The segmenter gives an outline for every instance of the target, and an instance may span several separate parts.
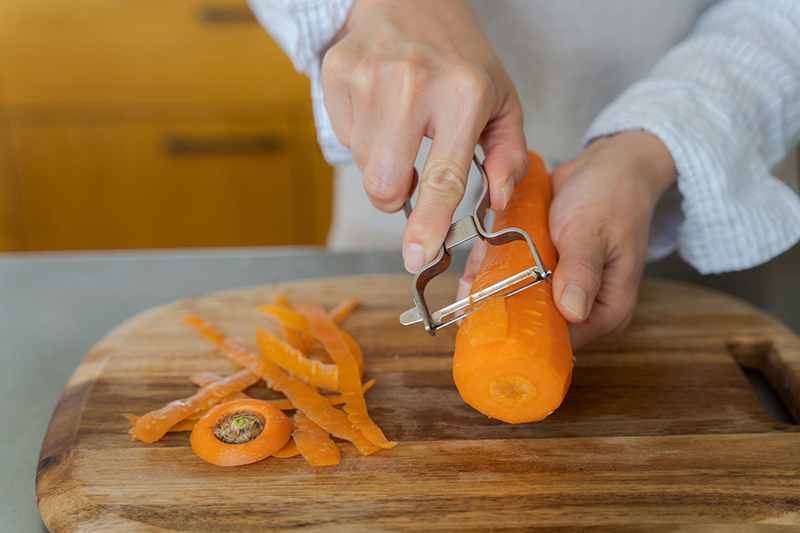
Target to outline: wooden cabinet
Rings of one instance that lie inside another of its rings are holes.
[[[245,1],[147,0],[6,0],[0,7],[0,78],[3,100],[0,122],[0,250],[33,250],[315,244],[323,244],[330,216],[331,170],[323,161],[316,143],[307,79],[295,73],[288,59],[255,20]]]

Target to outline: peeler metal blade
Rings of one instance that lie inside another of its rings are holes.
[[[426,330],[433,336],[437,329],[453,323],[469,314],[472,310],[459,313],[476,302],[497,294],[503,297],[508,297],[543,281],[550,283],[551,272],[545,269],[539,251],[526,232],[518,228],[509,228],[493,233],[488,232],[485,228],[484,220],[490,206],[488,179],[480,161],[474,156],[473,161],[481,176],[482,184],[482,193],[471,215],[451,224],[448,233],[436,259],[427,265],[415,275],[412,285],[415,306],[400,315],[400,324],[409,325],[422,322]],[[448,268],[451,261],[450,249],[478,237],[495,247],[515,241],[526,241],[531,251],[535,265],[434,312],[430,312],[424,296],[424,289],[430,281]],[[413,210],[409,196],[403,206],[407,218]]]

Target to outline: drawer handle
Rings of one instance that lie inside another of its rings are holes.
[[[174,134],[166,137],[164,144],[167,153],[173,157],[225,157],[248,156],[260,156],[273,155],[281,149],[281,140],[279,136],[271,134],[241,135],[197,136]]]
[[[242,25],[257,24],[258,22],[251,10],[246,6],[236,6],[216,5],[210,4],[201,6],[200,18],[203,24],[218,26],[225,26]]]

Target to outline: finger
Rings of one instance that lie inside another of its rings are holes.
[[[463,196],[469,171],[478,135],[461,143],[456,142],[457,137],[451,137],[443,134],[435,136],[419,182],[419,193],[417,202],[406,226],[404,237],[403,253],[406,270],[413,273],[418,271],[426,264],[434,259],[443,243],[452,220],[453,215]]]
[[[502,111],[488,123],[481,136],[481,144],[484,149],[485,157],[483,165],[486,172],[490,187],[491,206],[493,210],[500,211],[504,210],[511,198],[515,185],[522,181],[528,171],[530,161],[523,129],[523,117],[521,108],[516,94],[512,93]]]
[[[603,271],[606,260],[606,240],[602,225],[596,224],[584,224],[571,230],[564,230],[558,237],[557,247],[559,251],[559,261],[553,275],[553,296],[559,311],[569,323],[576,324],[583,322],[591,313],[593,304],[600,288]]]
[[[602,283],[589,316],[583,323],[570,325],[570,338],[574,350],[578,350],[593,340],[606,334],[624,329],[631,321],[636,303],[639,283],[641,279],[642,268],[633,261],[617,260],[606,265],[602,277]]]
[[[460,300],[467,297],[471,293],[471,289],[489,245],[482,239],[478,239],[474,244],[471,250],[466,263],[464,274],[459,281],[459,285],[457,291],[456,300]]]
[[[386,212],[394,212],[400,209],[408,196],[412,192],[414,184],[414,163],[423,138],[424,127],[418,118],[399,116],[399,120],[394,118],[389,121],[384,121],[374,139],[363,176],[363,184],[370,201],[379,209]]]

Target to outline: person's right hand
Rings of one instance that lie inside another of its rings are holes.
[[[417,180],[413,166],[424,135],[433,140],[430,153],[419,178],[419,198],[404,232],[403,253],[406,269],[415,273],[436,257],[446,235],[454,213],[463,196],[475,147],[479,142],[485,151],[484,167],[489,180],[492,209],[503,210],[517,182],[526,175],[529,162],[523,130],[522,110],[513,84],[492,49],[467,3],[461,0],[356,0],[345,24],[322,59],[322,81],[325,104],[338,139],[352,150],[356,164],[364,173],[364,187],[373,205],[388,213],[399,210]]]

